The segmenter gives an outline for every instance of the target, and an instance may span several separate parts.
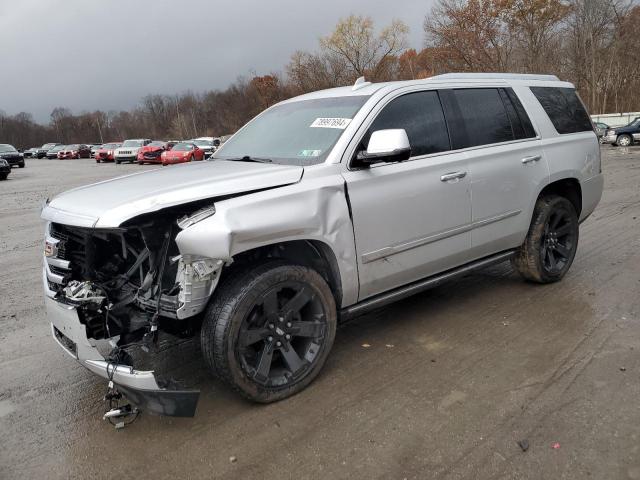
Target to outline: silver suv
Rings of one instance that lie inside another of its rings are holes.
[[[209,161],[123,177],[63,193],[46,205],[41,216],[47,221],[43,279],[51,331],[62,347],[88,369],[108,379],[137,406],[168,415],[193,415],[198,395],[151,371],[137,369],[129,352],[137,347],[149,354],[163,355],[157,350],[158,334],[199,335],[203,358],[213,373],[247,398],[259,402],[274,402],[301,391],[318,375],[332,347],[338,321],[422,291],[474,269],[509,260],[524,279],[542,284],[561,280],[572,264],[578,243],[579,224],[593,212],[603,190],[599,144],[588,115],[572,85],[544,75],[452,74],[422,80],[376,84],[360,80],[353,86],[306,94],[277,104],[260,114],[229,139]]]

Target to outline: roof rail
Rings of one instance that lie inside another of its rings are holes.
[[[493,79],[516,80],[529,80],[552,81],[559,81],[558,77],[554,75],[536,74],[499,73],[447,73],[430,77],[430,79],[458,79],[462,80],[469,79]]]
[[[372,83],[366,81],[364,76],[362,76],[357,79],[352,87],[352,91],[355,91],[366,86],[370,85]]]

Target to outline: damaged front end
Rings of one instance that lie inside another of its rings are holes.
[[[161,378],[151,370],[136,370],[128,350],[136,347],[153,354],[157,347],[159,330],[181,337],[193,335],[199,325],[198,320],[219,280],[224,261],[181,254],[175,242],[177,233],[202,217],[213,213],[213,207],[186,210],[182,207],[135,218],[116,228],[95,228],[71,226],[53,222],[47,224],[43,278],[46,295],[47,312],[55,340],[85,367],[108,380],[110,386],[125,394],[136,407],[156,414],[193,417],[200,391],[185,389],[173,380]]]

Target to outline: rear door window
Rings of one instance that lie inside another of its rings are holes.
[[[548,87],[530,87],[530,89],[541,105],[549,117],[556,130],[560,134],[567,134],[594,130],[589,116],[574,89],[570,88]]]
[[[441,92],[444,107],[451,137],[452,148],[459,149],[477,146],[511,141],[515,139],[513,128],[502,98],[497,88],[478,88],[474,89],[467,89],[445,90]]]
[[[362,146],[366,148],[371,134],[376,130],[404,128],[406,132],[410,143],[412,157],[450,150],[450,143],[442,107],[436,91],[422,91],[403,95],[393,100],[382,110],[369,128],[362,142]]]

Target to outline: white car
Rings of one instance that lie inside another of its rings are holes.
[[[128,162],[132,163],[137,160],[137,155],[140,148],[150,143],[152,139],[128,139],[130,140],[125,140],[120,148],[115,149],[114,154],[114,159],[116,164],[119,164],[123,162]]]

